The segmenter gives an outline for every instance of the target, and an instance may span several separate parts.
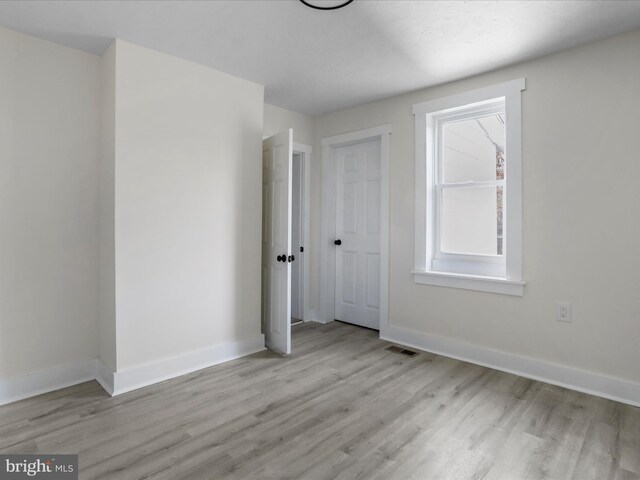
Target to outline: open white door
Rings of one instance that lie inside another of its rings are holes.
[[[263,213],[262,278],[262,316],[263,330],[268,348],[283,354],[289,354],[291,350],[291,310],[290,306],[291,286],[290,262],[294,259],[291,249],[291,226],[292,204],[291,200],[292,180],[291,171],[293,148],[292,137],[294,131],[289,130],[263,140]]]

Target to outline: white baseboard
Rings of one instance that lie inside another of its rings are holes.
[[[327,321],[315,318],[311,319],[305,320],[308,321],[321,324],[326,324],[330,322],[327,322]]]
[[[335,320],[331,319],[325,318],[324,319],[319,310],[313,309],[309,309],[307,318],[305,316],[305,321],[310,321],[322,324],[327,324]]]
[[[0,379],[0,405],[11,403],[20,400],[92,380],[95,378],[95,360],[91,360],[76,362],[55,367],[39,372],[27,375],[5,379]]]
[[[205,368],[232,360],[264,350],[266,345],[263,334],[251,338],[236,342],[218,345],[140,366],[127,369],[113,373],[113,386],[112,395],[118,395]]]
[[[326,322],[320,319],[320,315],[318,311],[319,310],[309,308],[306,313],[304,320],[306,322],[310,322],[308,321],[325,324]]]
[[[431,335],[402,327],[389,325],[382,330],[379,338],[395,343],[491,368],[593,395],[640,407],[640,384],[621,379],[584,371],[561,365],[491,349],[439,336]]]
[[[264,336],[261,334],[255,337],[237,342],[223,344],[119,372],[114,372],[99,359],[95,359],[54,367],[44,371],[18,377],[0,380],[0,405],[6,404],[88,381],[97,380],[107,393],[112,396],[117,395],[218,364],[252,354],[265,349]]]
[[[114,396],[114,373],[112,369],[108,366],[99,358],[95,359],[95,378],[102,387],[110,396]]]

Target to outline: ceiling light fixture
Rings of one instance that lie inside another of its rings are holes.
[[[331,6],[320,6],[319,3],[323,3],[318,0],[314,2],[310,0],[298,0],[303,4],[311,8],[319,10],[335,10],[346,6],[353,2],[353,0],[346,0]]]

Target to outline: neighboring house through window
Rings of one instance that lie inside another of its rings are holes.
[[[518,295],[523,293],[522,263],[521,92],[524,88],[524,78],[502,84],[414,105],[416,150],[416,244],[414,276],[416,283],[420,283]]]

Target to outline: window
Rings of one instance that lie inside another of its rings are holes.
[[[491,87],[414,105],[416,146],[416,244],[414,276],[416,283],[420,283],[518,295],[523,294],[522,268],[521,129],[520,98],[524,85],[524,78]]]

